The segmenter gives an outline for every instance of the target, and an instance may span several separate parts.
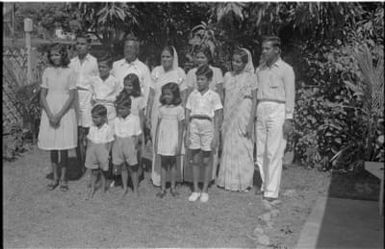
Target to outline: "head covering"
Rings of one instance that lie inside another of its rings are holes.
[[[248,49],[242,48],[240,49],[246,52],[248,57],[248,61],[243,71],[246,72],[254,73],[255,70],[254,67],[252,59],[251,53]]]
[[[173,57],[173,62],[172,67],[174,70],[178,68],[179,64],[178,63],[178,55],[176,50],[174,46],[170,46],[172,47],[174,56]]]

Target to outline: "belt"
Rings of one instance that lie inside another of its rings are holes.
[[[282,100],[267,99],[262,99],[264,100],[257,100],[258,103],[266,102],[270,102],[279,103],[285,104],[286,102]]]
[[[212,118],[208,117],[210,116],[200,115],[192,115],[194,116],[190,116],[190,122],[192,119],[196,119],[207,120],[212,121]]]

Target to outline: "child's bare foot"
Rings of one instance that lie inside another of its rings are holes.
[[[135,197],[139,197],[140,195],[138,190],[134,191],[133,192]]]
[[[95,191],[96,190],[94,190],[91,188],[90,188],[87,193],[85,199],[85,200],[89,200],[93,198]]]
[[[124,189],[121,195],[121,198],[123,198],[127,195],[128,191],[126,188],[125,191]]]

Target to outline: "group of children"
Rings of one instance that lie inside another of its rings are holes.
[[[106,175],[112,160],[113,173],[121,175],[124,196],[128,190],[128,174],[130,173],[134,193],[138,195],[139,175],[142,169],[140,161],[144,137],[143,132],[145,125],[144,111],[146,104],[142,94],[138,76],[132,72],[124,78],[123,85],[111,74],[112,62],[109,58],[96,59],[87,53],[83,43],[88,40],[77,39],[78,56],[70,62],[65,48],[57,44],[51,47],[47,57],[51,65],[44,71],[41,97],[43,110],[38,142],[39,148],[51,151],[53,179],[47,186],[51,191],[58,186],[63,192],[68,190],[66,172],[69,149],[79,148],[78,156],[90,180],[86,197],[92,198],[95,192],[97,180],[100,174],[103,192],[107,190]],[[219,142],[220,117],[222,108],[221,99],[217,93],[209,89],[209,84],[213,76],[213,71],[205,64],[196,70],[197,88],[189,96],[185,107],[183,106],[179,87],[176,83],[170,82],[162,87],[160,99],[159,118],[153,140],[155,151],[161,158],[161,179],[166,179],[167,173],[171,174],[171,184],[170,195],[175,196],[179,195],[175,187],[175,180],[178,173],[176,167],[176,157],[181,154],[183,145],[191,151],[193,161],[192,168],[194,183],[194,189],[188,200],[207,202],[209,177],[211,168],[207,166],[210,162],[211,151],[217,147]],[[206,175],[202,195],[198,185],[198,178],[202,169]],[[166,190],[163,186],[156,197],[163,198],[166,194]],[[95,59],[98,63],[95,70]],[[203,163],[206,167],[200,167]]]

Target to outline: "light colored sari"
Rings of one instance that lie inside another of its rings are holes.
[[[252,186],[253,182],[254,165],[253,160],[253,139],[245,136],[251,113],[253,92],[257,87],[251,55],[249,51],[244,49],[248,55],[248,63],[240,74],[236,75],[230,72],[225,75],[225,81],[224,86],[225,90],[224,113],[224,118],[222,127],[223,145],[220,168],[217,180],[217,185],[231,191],[244,191]]]
[[[173,65],[171,70],[166,72],[161,65],[154,68],[151,74],[152,80],[152,84],[151,88],[154,89],[155,94],[152,107],[151,116],[151,134],[154,143],[155,141],[155,134],[158,121],[159,109],[161,105],[159,100],[162,92],[162,87],[166,84],[172,82],[177,83],[179,86],[180,92],[184,91],[187,87],[185,82],[186,78],[186,74],[178,65],[178,56],[176,51],[173,46],[174,54]],[[160,157],[153,152],[152,169],[152,173],[151,175],[152,181],[155,186],[160,186]],[[177,160],[177,167],[179,167],[181,171],[181,175],[183,175],[183,164]],[[183,156],[180,157],[183,163]],[[183,148],[182,149],[182,153],[184,153]],[[154,145],[153,150],[154,152]]]

